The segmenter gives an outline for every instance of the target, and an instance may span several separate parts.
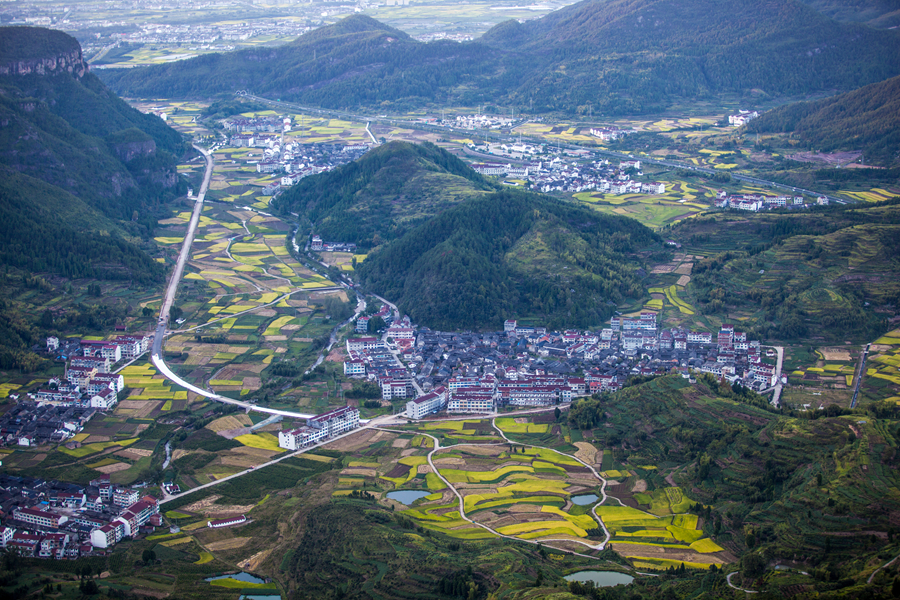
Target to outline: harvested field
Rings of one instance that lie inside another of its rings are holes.
[[[688,285],[688,284],[691,280],[690,276],[686,275],[682,275],[677,281],[677,285],[683,287]]]
[[[340,473],[340,475],[345,476],[360,476],[373,477],[377,476],[377,472],[375,469],[367,468],[349,468],[343,469]]]
[[[345,452],[353,452],[365,447],[369,446],[376,434],[373,430],[368,429],[359,431],[359,433],[345,437],[330,443],[325,446],[329,449]]]
[[[252,426],[253,423],[247,415],[241,414],[242,415],[234,416],[230,415],[219,418],[206,425],[206,428],[218,433],[222,431]]]
[[[129,469],[131,466],[130,464],[122,462],[117,462],[115,463],[95,468],[95,470],[105,474],[109,474]]]
[[[249,537],[237,537],[227,540],[223,540],[207,544],[206,547],[209,551],[214,551],[228,550],[241,548],[253,539]]]
[[[405,448],[410,444],[410,439],[403,438],[399,438],[392,441],[392,447],[397,448]]]
[[[256,504],[244,505],[218,505],[214,502],[222,497],[219,495],[213,495],[179,509],[179,512],[202,514],[208,516],[212,514],[225,513],[233,513],[242,514],[251,510]]]
[[[274,549],[268,549],[259,552],[253,555],[249,558],[242,561],[237,564],[238,567],[247,571],[254,572],[258,569],[259,565],[264,561],[273,550]]]
[[[820,348],[819,350],[822,354],[825,361],[845,362],[849,362],[853,360],[850,355],[849,350],[846,348],[836,347],[838,348]]]
[[[637,479],[632,487],[631,492],[634,493],[641,493],[646,492],[647,488],[647,482],[642,479]]]
[[[596,464],[597,454],[597,449],[592,444],[584,442],[574,442],[574,444],[578,449],[575,456],[586,463],[590,465]]]

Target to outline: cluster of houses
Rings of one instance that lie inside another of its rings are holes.
[[[739,110],[738,114],[728,115],[728,124],[735,127],[739,127],[744,125],[755,118],[759,117],[759,113],[756,111]]]
[[[123,539],[136,537],[162,525],[158,501],[154,496],[144,495],[138,488],[113,485],[107,475],[90,482],[88,486],[24,477],[0,475],[0,516],[3,524],[0,528],[0,547],[15,548],[25,556],[44,558],[72,559],[93,554],[111,547]]]
[[[369,150],[369,145],[365,144],[344,145],[315,143],[305,144],[285,139],[284,133],[239,133],[231,136],[229,144],[233,147],[249,147],[262,149],[259,161],[249,160],[248,164],[255,164],[257,172],[263,174],[281,173],[281,177],[271,183],[263,189],[263,195],[276,195],[282,188],[292,186],[306,177],[328,171],[358,159]]]
[[[731,195],[721,189],[717,194],[714,207],[756,212],[781,208],[805,208],[807,204],[803,196],[770,196],[753,194]],[[830,202],[827,197],[821,196],[817,198],[817,205],[826,205]]]
[[[344,406],[316,416],[307,420],[306,425],[289,430],[283,430],[279,432],[279,447],[290,450],[296,450],[316,444],[322,441],[347,432],[359,426],[360,414],[358,408],[350,406]]]
[[[272,133],[286,131],[290,131],[293,119],[289,116],[264,116],[255,118],[239,117],[228,118],[221,122],[225,131],[241,133],[258,132],[268,132]]]
[[[478,333],[451,333],[407,326],[379,337],[352,338],[347,342],[348,358],[343,367],[347,375],[368,379],[381,385],[383,399],[407,399],[407,416],[415,419],[442,409],[450,413],[487,413],[505,406],[546,406],[569,401],[578,396],[621,389],[630,375],[659,375],[675,372],[689,378],[691,372],[703,372],[759,390],[776,385],[776,368],[764,361],[760,343],[727,324],[717,333],[659,328],[656,313],[647,311],[633,317],[614,317],[607,328],[597,331],[552,331],[507,320],[503,331]]]
[[[29,447],[42,445],[48,443],[61,443],[80,432],[89,421],[98,413],[96,409],[84,406],[41,403],[24,399],[20,399],[0,417],[0,445]]]
[[[600,138],[603,141],[615,141],[631,133],[636,133],[636,130],[624,130],[614,127],[607,128],[590,128],[590,135]]]
[[[368,325],[370,320],[375,317],[379,317],[384,320],[386,324],[391,324],[393,317],[389,308],[387,305],[382,305],[377,313],[367,316],[362,316],[357,319],[355,329],[357,333],[368,333]]]
[[[313,235],[311,239],[310,248],[311,251],[320,252],[355,252],[357,247],[355,243],[341,242],[324,242],[321,237],[317,235]]]
[[[492,115],[474,114],[476,115],[459,115],[452,119],[430,119],[426,122],[440,126],[457,129],[472,130],[486,129],[489,130],[499,130],[505,128],[510,128],[522,121],[516,120],[511,117]]]
[[[134,360],[149,350],[153,338],[149,335],[122,335],[107,341],[81,340],[79,344],[79,354],[70,358],[67,364],[64,377],[49,379],[47,386],[29,394],[30,398],[40,404],[48,404],[66,406],[87,406],[101,410],[111,410],[118,402],[118,394],[124,389],[124,377],[110,371],[117,362]],[[58,338],[48,338],[48,350],[55,351],[59,344]]]
[[[517,164],[513,163],[491,162],[475,163],[471,165],[476,172],[490,176],[501,176],[526,180],[534,190],[545,192],[571,192],[594,191],[617,195],[632,194],[646,194],[661,195],[666,193],[665,183],[635,181],[632,176],[641,176],[641,162],[637,160],[622,161],[617,167],[610,165],[609,160],[600,160],[587,165],[557,157],[549,161],[536,161]]]

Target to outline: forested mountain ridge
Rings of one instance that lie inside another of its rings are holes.
[[[604,215],[544,196],[505,189],[486,197],[469,200],[437,215],[400,238],[371,253],[358,269],[361,280],[372,290],[392,299],[417,322],[431,327],[452,329],[497,329],[504,319],[534,317],[549,327],[588,326],[608,319],[621,299],[641,297],[639,251],[659,244],[661,238],[636,221],[623,217]]]
[[[900,25],[900,4],[895,0],[800,0],[829,17],[841,21],[865,23],[873,27],[884,28],[890,28]]]
[[[210,54],[176,63],[132,70],[106,69],[101,76],[113,89],[126,96],[146,97],[164,92],[167,97],[208,97],[248,89],[259,95],[269,95],[332,107],[393,105],[398,110],[430,101],[454,86],[496,72],[499,53],[478,43],[463,44],[447,41],[422,43],[369,17],[357,14],[331,25],[313,31],[284,46],[244,50],[228,54]]]
[[[185,148],[181,136],[155,116],[143,114],[127,105],[87,70],[78,41],[64,33],[40,28],[0,27],[0,170],[3,174],[0,209],[5,215],[0,253],[1,264],[72,278],[91,277],[161,281],[164,269],[133,243],[139,237],[148,238],[156,223],[155,212],[159,204],[173,197],[179,187],[173,153],[181,154]]]
[[[804,102],[786,105],[765,113],[746,125],[746,131],[750,133],[791,133],[815,150],[826,152],[834,150],[861,150],[866,163],[886,166],[900,163],[900,76],[843,94],[813,102]]]
[[[495,190],[495,186],[447,151],[429,143],[419,145],[395,141],[381,146],[367,153],[360,159],[327,173],[303,179],[277,199],[275,206],[284,213],[296,212],[313,222],[314,231],[328,241],[353,242],[365,248],[376,246],[401,235],[417,224],[462,201]]]
[[[900,33],[832,20],[797,0],[698,0],[686,3],[675,0],[585,0],[524,24],[512,21],[498,25],[476,41],[465,43],[442,42],[421,43],[368,17],[356,15],[303,36],[286,46],[207,56],[146,68],[103,71],[103,78],[121,94],[137,96],[170,95],[201,98],[250,88],[254,93],[334,108],[361,107],[400,110],[451,99],[462,104],[492,103],[530,105],[537,111],[586,112],[587,105],[611,115],[657,111],[676,100],[726,93],[784,95],[852,89],[900,74]]]

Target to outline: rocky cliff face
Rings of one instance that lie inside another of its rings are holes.
[[[61,73],[68,73],[80,79],[89,69],[88,64],[84,61],[80,45],[76,39],[65,33],[60,31],[34,27],[0,27],[0,75],[51,75]]]
[[[26,75],[30,74],[49,75],[66,72],[78,78],[82,77],[89,69],[89,65],[83,60],[81,49],[78,49],[47,57],[4,61],[0,63],[0,75]]]

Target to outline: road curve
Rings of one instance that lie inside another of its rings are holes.
[[[738,573],[736,572],[732,572],[727,575],[726,580],[727,584],[732,588],[750,594],[754,594],[759,593],[758,591],[741,588],[733,584],[731,580],[732,577]]]
[[[198,194],[179,257],[165,293],[151,350],[151,361],[161,374],[174,383],[209,399],[263,413],[303,419],[308,419],[317,415],[263,407],[251,403],[229,398],[196,386],[182,379],[168,367],[164,360],[162,347],[165,337],[169,316],[185,266],[190,255],[190,250],[197,228],[205,197],[213,171],[213,157],[205,148],[195,145],[193,147],[203,154],[206,160],[206,169],[202,185]]]
[[[578,462],[588,468],[591,472],[601,483],[601,500],[593,505],[591,510],[593,515],[603,530],[606,537],[602,543],[593,547],[601,550],[604,549],[611,539],[611,535],[602,519],[596,512],[596,507],[604,504],[610,497],[606,494],[605,489],[607,485],[607,480],[598,473],[593,466],[588,464],[580,459],[576,456],[559,451],[559,450],[546,448],[564,456],[566,456]],[[511,441],[505,434],[496,424],[496,418],[492,418],[491,424],[509,444],[515,444],[526,445],[539,448],[543,447]]]
[[[571,539],[544,539],[539,541],[523,539],[501,533],[484,524],[475,521],[465,514],[464,501],[463,497],[458,491],[440,472],[434,465],[432,457],[437,450],[441,449],[439,440],[435,436],[422,432],[417,432],[432,439],[434,447],[429,453],[426,458],[431,469],[458,498],[460,517],[464,520],[489,532],[498,537],[539,546],[548,542],[564,542],[577,543],[596,550],[602,550],[606,542],[600,545],[595,545]],[[553,547],[553,549],[570,554],[596,560],[607,560],[597,557],[562,548]],[[382,427],[374,427],[379,430],[395,433],[409,433],[408,431],[389,429]],[[459,444],[456,446],[464,446],[467,444]],[[494,444],[478,444],[482,445],[496,445]]]

